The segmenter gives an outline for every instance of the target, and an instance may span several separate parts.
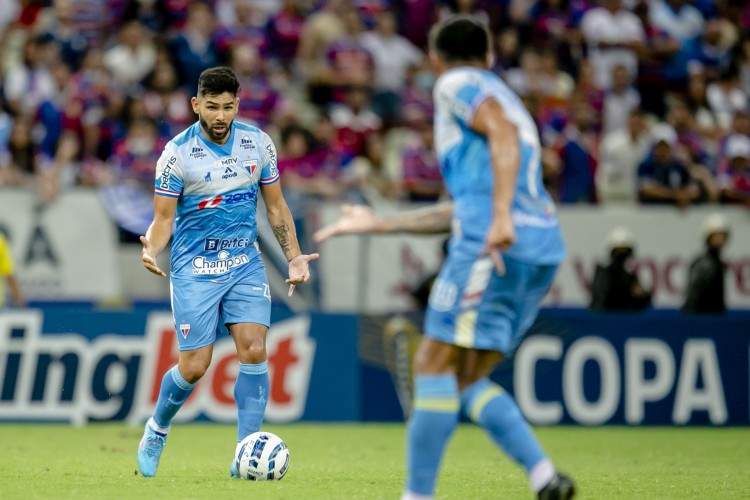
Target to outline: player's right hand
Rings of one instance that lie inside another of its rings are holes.
[[[501,252],[506,250],[515,242],[516,236],[514,226],[509,214],[495,214],[489,228],[485,245],[484,253],[491,257],[497,273],[502,276],[504,275],[506,270],[503,258]]]
[[[153,250],[151,245],[149,241],[144,236],[140,236],[140,240],[143,246],[142,255],[142,265],[149,271],[154,274],[164,277],[167,275],[157,265],[155,256],[153,254]]]
[[[376,232],[381,224],[382,221],[369,207],[362,205],[343,204],[341,208],[341,217],[336,221],[323,227],[313,234],[313,239],[317,244],[334,236],[345,234],[355,234]]]

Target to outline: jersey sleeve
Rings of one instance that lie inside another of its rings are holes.
[[[180,156],[176,146],[170,141],[165,147],[163,152],[157,163],[155,177],[155,194],[157,195],[178,198],[182,193],[184,186],[184,172]]]
[[[275,146],[272,140],[265,132],[262,136],[262,150],[261,157],[262,169],[261,173],[260,184],[271,184],[275,182],[279,179],[279,173],[277,163],[277,155]]]
[[[481,83],[480,79],[466,72],[458,71],[440,78],[435,87],[434,91],[435,101],[455,118],[462,125],[469,127],[478,107],[487,99],[493,97],[489,88]]]
[[[14,266],[12,258],[9,247],[4,237],[0,234],[0,276],[9,276],[14,274]]]

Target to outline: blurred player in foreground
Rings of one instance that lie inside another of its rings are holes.
[[[260,429],[269,395],[266,344],[266,334],[270,324],[271,300],[268,281],[257,243],[256,211],[259,188],[262,193],[272,229],[289,263],[290,297],[296,285],[309,279],[308,261],[318,259],[318,254],[304,255],[300,251],[292,216],[281,192],[275,147],[269,136],[257,128],[233,121],[238,109],[238,79],[228,67],[205,70],[200,76],[197,95],[190,101],[199,121],[167,143],[156,168],[154,207],[155,215],[146,235],[141,237],[143,266],[152,273],[166,277],[155,260],[171,238],[173,224],[176,219],[176,232],[171,246],[170,281],[172,308],[180,351],[178,363],[164,375],[154,413],[147,423],[137,454],[139,468],[143,476],[154,477],[172,419],[210,365],[213,345],[224,324],[235,341],[240,365],[234,391],[238,412],[238,441]]]
[[[409,213],[382,218],[363,206],[344,206],[342,218],[317,232],[314,239],[321,241],[339,234],[412,232],[425,233],[452,231],[448,256],[432,289],[425,321],[425,334],[415,357],[415,393],[407,440],[407,480],[402,500],[432,499],[443,452],[458,422],[459,410],[488,431],[494,442],[526,470],[531,487],[540,499],[569,499],[575,494],[572,480],[557,471],[540,446],[512,397],[488,377],[498,363],[515,351],[527,329],[531,326],[565,252],[553,203],[542,185],[539,136],[535,124],[518,97],[494,74],[487,70],[491,61],[488,29],[472,18],[460,16],[448,19],[433,28],[430,37],[430,57],[439,75],[435,88],[435,142],[443,175],[453,201]]]

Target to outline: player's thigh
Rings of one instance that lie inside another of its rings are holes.
[[[515,334],[517,338],[522,338],[533,324],[537,317],[543,301],[553,283],[557,269],[557,265],[542,265],[538,266],[534,266],[530,269],[523,300],[520,306]]]
[[[481,301],[482,293],[490,279],[492,271],[491,259],[480,256],[477,250],[473,253],[454,250],[447,257],[432,287],[425,317],[424,332],[427,337],[437,341],[465,348],[474,348],[476,338],[472,327],[476,317],[476,307]]]
[[[230,285],[221,302],[221,311],[223,323],[228,325],[233,324],[254,323],[268,328],[270,324],[271,308],[271,299],[270,290],[264,267],[261,265]]]
[[[219,315],[220,303],[225,290],[223,285],[201,280],[182,280],[173,278],[170,282],[170,295],[178,342],[180,351],[186,351],[195,350],[213,343],[216,339],[216,335],[219,324]]]
[[[425,320],[425,332],[431,338],[456,345],[462,348],[503,352],[510,344],[518,312],[517,298],[523,291],[525,276],[515,262],[506,262],[506,270],[503,276],[498,275],[490,258],[485,255],[458,255],[451,253],[433,288]]]
[[[505,260],[506,272],[503,276],[493,275],[482,303],[479,307],[477,330],[481,331],[488,343],[477,347],[498,350],[508,357],[516,350],[526,332],[536,318],[542,301],[554,278],[555,266],[540,266],[507,258]]]

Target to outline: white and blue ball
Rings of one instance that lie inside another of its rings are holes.
[[[290,454],[287,446],[279,436],[269,432],[256,432],[245,437],[237,446],[235,458],[235,466],[241,479],[255,481],[278,480],[282,479],[288,470],[290,462]]]

